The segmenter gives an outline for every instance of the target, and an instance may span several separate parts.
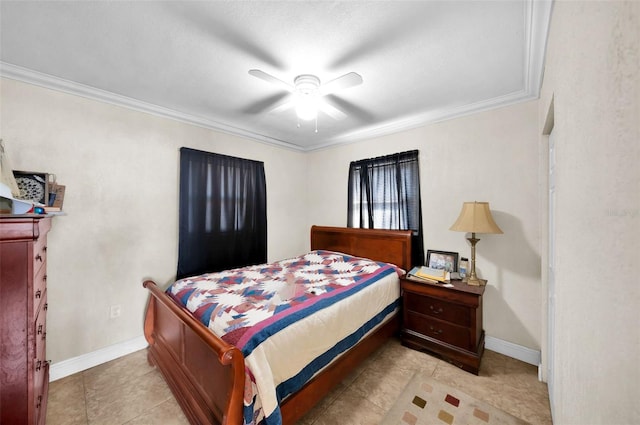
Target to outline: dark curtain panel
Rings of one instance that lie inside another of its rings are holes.
[[[418,151],[414,150],[371,159],[357,161],[350,164],[348,190],[348,227],[370,228],[400,230],[413,230],[412,258],[412,265],[424,265],[424,256],[422,224]]]
[[[266,208],[266,185],[263,162],[254,161],[216,154],[181,147],[180,152],[179,238],[179,246],[177,278],[266,262],[267,231]]]

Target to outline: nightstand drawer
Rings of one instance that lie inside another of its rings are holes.
[[[418,333],[464,349],[470,349],[470,340],[468,328],[445,322],[415,313],[409,312],[406,315],[407,322],[405,328],[413,330]]]
[[[485,286],[475,287],[459,281],[452,281],[446,285],[425,283],[410,277],[401,278],[403,317],[403,322],[401,336],[403,345],[411,348],[435,353],[467,371],[478,375],[480,361],[484,348],[484,333],[482,329],[482,298]]]
[[[422,314],[428,315],[443,321],[450,322],[462,326],[469,326],[471,322],[470,311],[468,307],[422,295],[413,293],[406,293],[404,297],[404,308],[409,312],[418,312]]]

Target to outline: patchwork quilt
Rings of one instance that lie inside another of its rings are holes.
[[[182,279],[169,286],[167,292],[217,335],[240,349],[245,357],[245,424],[282,424],[279,404],[286,396],[296,391],[334,359],[346,351],[397,310],[399,295],[398,277],[405,272],[393,265],[329,251],[317,250],[301,256],[269,264],[264,264]]]

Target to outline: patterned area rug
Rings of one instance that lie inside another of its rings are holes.
[[[416,374],[405,388],[393,406],[386,415],[381,424],[386,425],[440,425],[444,424],[453,425],[497,424],[514,425],[524,425],[528,423],[488,404],[473,398],[463,392],[440,383],[432,378]]]

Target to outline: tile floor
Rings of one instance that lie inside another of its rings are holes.
[[[345,425],[371,425],[379,423],[413,375],[418,372],[431,376],[450,386],[458,388],[470,395],[482,400],[533,424],[551,424],[546,384],[538,381],[536,367],[487,350],[483,357],[479,376],[472,375],[429,355],[403,347],[397,340],[390,340],[300,421],[302,425],[340,424]],[[188,423],[159,372],[146,362],[146,349],[51,383],[47,416],[47,425],[140,425],[147,424],[180,425]]]

